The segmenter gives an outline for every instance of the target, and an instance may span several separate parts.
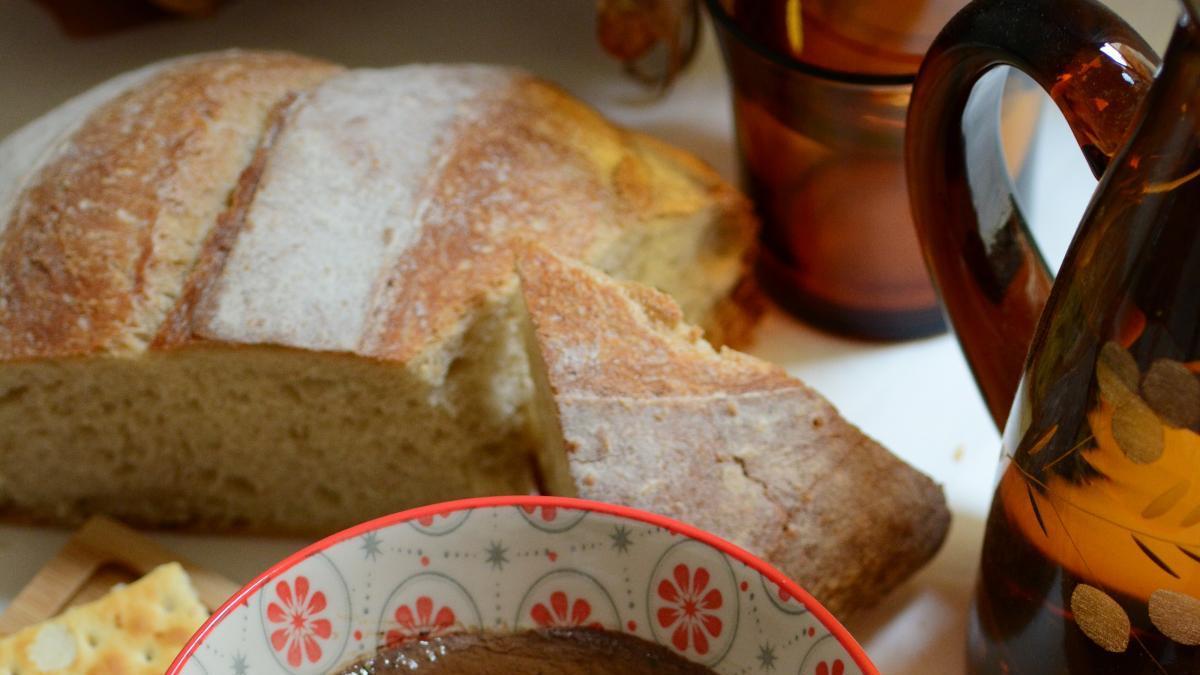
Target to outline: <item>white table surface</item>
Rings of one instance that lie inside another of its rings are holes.
[[[414,61],[485,61],[520,65],[555,80],[620,123],[645,130],[695,152],[728,177],[735,177],[727,86],[715,42],[708,33],[696,62],[665,99],[653,100],[619,74],[617,67],[602,56],[593,39],[592,2],[558,0],[405,2],[369,0],[348,3],[313,0],[240,0],[209,21],[165,23],[91,41],[69,41],[31,1],[0,0],[0,137],[73,94],[120,71],[169,55],[236,46],[294,49],[357,66],[384,66]],[[891,675],[961,674],[966,614],[998,452],[998,438],[952,336],[891,345],[861,343],[825,335],[773,311],[762,326],[753,354],[779,363],[826,395],[849,419],[944,485],[955,518],[945,547],[928,567],[870,612],[848,625],[882,671]],[[1035,191],[1030,200],[1032,220],[1052,258],[1058,258],[1094,184],[1057,115],[1046,115],[1034,155],[1033,176],[1054,176],[1054,190]],[[236,580],[245,580],[307,542],[297,540],[157,534],[151,535],[177,552]],[[66,531],[0,525],[0,607],[7,603],[66,540]],[[1150,26],[1160,36],[1173,10],[1168,3],[1153,2],[1159,13]]]

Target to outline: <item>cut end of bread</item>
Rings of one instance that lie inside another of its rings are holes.
[[[635,283],[623,283],[537,247],[530,247],[519,264],[535,388],[533,411],[545,484],[552,492],[629,505],[695,524],[765,557],[799,582],[833,612],[843,617],[876,601],[926,563],[941,546],[950,518],[941,488],[844,420],[828,402],[778,367],[732,350],[712,350],[667,296]]]
[[[164,672],[187,641],[208,616],[186,574],[177,562],[160,566],[129,586],[116,587],[106,595],[90,603],[73,608],[54,618],[0,639],[0,675],[35,675],[39,673],[62,675],[109,673],[116,675],[158,675]]]
[[[446,377],[435,387],[396,363],[378,362],[355,356],[265,347],[195,346],[132,360],[109,358],[15,364],[0,370],[0,426],[12,432],[0,436],[0,497],[7,508],[41,522],[78,522],[98,512],[135,524],[221,531],[283,532],[321,536],[378,515],[458,497],[526,493],[533,487],[530,452],[520,416],[523,393],[506,389],[526,367],[523,358],[505,357],[503,334],[487,321],[454,349]]]

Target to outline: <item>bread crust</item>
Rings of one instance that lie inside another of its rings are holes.
[[[158,331],[149,348],[157,350],[168,350],[201,341],[196,332],[198,306],[207,291],[221,274],[228,256],[245,224],[247,210],[259,185],[269,154],[282,127],[288,111],[296,102],[298,95],[294,93],[286,96],[274,105],[268,117],[264,132],[249,163],[241,173],[229,199],[228,205],[218,218],[216,224],[207,236],[193,268],[187,276],[180,295]]]
[[[729,350],[716,351],[703,338],[700,328],[687,324],[679,306],[666,295],[640,284],[629,284],[617,292],[605,287],[601,276],[586,268],[567,264],[564,259],[535,243],[525,248],[519,266],[525,305],[538,331],[538,352],[549,370],[556,395],[651,398],[676,395],[697,396],[770,391],[797,386],[781,367]]]
[[[169,310],[216,215],[262,133],[267,113],[276,101],[293,89],[306,87],[336,71],[335,65],[287,54],[227,52],[178,62],[96,108],[75,132],[44,161],[8,213],[0,215],[8,223],[0,235],[0,360],[58,358],[103,352],[127,354],[143,350]]]
[[[543,470],[553,491],[640,508],[693,523],[763,556],[801,584],[839,617],[871,605],[935,555],[948,530],[949,514],[941,488],[843,419],[828,401],[777,366],[728,349],[714,350],[684,318],[670,297],[635,283],[621,283],[534,245],[521,258],[522,296],[530,324],[531,358],[539,385],[535,415],[544,438]]]
[[[531,236],[558,251],[620,273],[625,260],[607,249],[648,229],[710,211],[722,220],[726,248],[751,251],[756,225],[747,201],[696,158],[642,134],[620,130],[553,85],[516,70],[478,66],[410,66],[384,71],[340,72],[336,66],[291,55],[232,52],[180,61],[97,108],[29,183],[0,233],[0,362],[104,354],[132,356],[144,350],[177,348],[195,342],[271,345],[351,353],[402,362],[426,358],[466,330],[463,317],[515,289],[514,248]],[[735,294],[698,314],[715,342],[744,341],[762,306],[744,279]],[[349,157],[337,170],[358,171],[392,190],[355,195],[327,186],[339,176],[298,149],[318,145]],[[339,221],[332,202],[346,197],[369,203],[389,216],[361,232]],[[292,286],[321,275],[319,258],[347,261],[334,278],[297,289]],[[388,128],[414,137],[386,156]],[[362,261],[329,245],[330,240],[373,251]],[[423,130],[408,105],[414,97],[430,119]],[[749,258],[721,275],[745,279]],[[407,87],[412,94],[390,103],[387,96]],[[237,126],[236,139],[216,128]],[[375,125],[357,136],[354,127]]]

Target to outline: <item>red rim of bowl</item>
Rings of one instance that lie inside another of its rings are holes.
[[[266,570],[223,603],[193,635],[168,668],[165,675],[178,675],[209,634],[239,604],[245,601],[269,581],[313,555],[328,549],[341,542],[375,530],[428,516],[470,509],[522,506],[551,506],[597,512],[642,522],[665,529],[701,542],[745,564],[780,586],[803,604],[837,638],[864,675],[880,675],[861,646],[836,618],[807,592],[776,568],[739,547],[703,530],[666,517],[632,508],[576,498],[537,496],[505,496],[476,498],[442,502],[376,518],[331,535],[289,556]]]

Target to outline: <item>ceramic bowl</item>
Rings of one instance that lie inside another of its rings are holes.
[[[450,502],[383,517],[333,535],[280,562],[237,593],[200,628],[167,671],[168,675],[323,674],[347,665],[388,643],[420,635],[477,629],[508,631],[542,627],[586,626],[630,633],[660,644],[723,675],[771,672],[805,675],[877,674],[859,645],[837,621],[807,593],[773,567],[713,535],[657,515],[598,502],[550,497],[501,497]]]

